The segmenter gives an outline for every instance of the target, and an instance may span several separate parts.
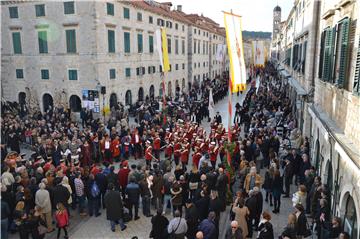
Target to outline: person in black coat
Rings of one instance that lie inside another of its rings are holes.
[[[105,208],[104,199],[105,194],[108,187],[107,177],[104,174],[101,167],[100,169],[99,167],[100,171],[100,172],[96,174],[95,179],[96,182],[99,187],[101,196],[100,195],[100,200],[101,198],[103,208]]]
[[[254,220],[256,220],[258,214],[257,201],[258,200],[253,190],[250,190],[249,194],[249,198],[246,200],[245,204],[248,208],[250,212],[248,219],[248,228],[249,232],[248,237],[252,237],[253,230],[253,226],[257,227],[258,223],[254,225]]]
[[[195,203],[195,204],[197,208],[199,213],[199,217],[200,221],[201,221],[207,218],[209,211],[209,201],[210,199],[208,194],[203,189],[200,193],[200,199],[198,199]]]
[[[129,208],[129,214],[131,219],[132,217],[132,209],[134,206],[135,214],[134,220],[135,220],[139,219],[138,212],[140,196],[140,188],[136,181],[134,177],[131,177],[129,183],[126,188],[125,190],[125,194],[127,195],[128,204]]]
[[[285,166],[283,175],[284,179],[285,189],[285,193],[284,198],[288,198],[290,193],[290,185],[292,180],[293,174],[293,163],[288,159],[286,159],[285,162],[286,163]]]
[[[164,216],[162,214],[162,210],[163,209],[159,208],[156,215],[152,217],[151,221],[152,225],[152,229],[150,233],[150,238],[159,239],[167,238],[167,227],[169,223],[168,219]]]
[[[295,215],[297,220],[296,221],[297,236],[302,237],[304,236],[307,229],[307,219],[305,214],[303,205],[301,204],[296,204],[295,207]]]
[[[220,114],[218,113],[220,112],[217,112],[214,118],[217,124],[221,124],[222,122],[222,118]]]
[[[218,193],[218,196],[221,202],[221,211],[225,211],[226,207],[226,197],[227,181],[228,179],[224,172],[224,170],[223,168],[219,168],[219,175],[218,175],[215,187]]]
[[[52,153],[52,158],[54,166],[56,167],[60,165],[60,162],[62,158],[62,150],[60,146],[58,144],[57,140],[54,140],[54,149]]]
[[[258,226],[260,219],[263,208],[263,197],[261,192],[258,187],[255,187],[253,188],[256,199],[256,205],[257,212],[256,210],[255,227],[257,227]]]
[[[219,232],[219,227],[220,215],[222,208],[222,203],[218,196],[218,195],[217,191],[211,191],[211,195],[209,203],[209,209],[210,213],[212,210],[215,214],[215,218],[214,221],[216,228],[216,238],[218,238]]]
[[[71,196],[68,189],[60,183],[63,181],[58,180],[58,184],[54,187],[52,192],[53,196],[53,205],[57,205],[58,203],[62,203],[67,209],[68,207],[68,200],[70,197]]]
[[[281,237],[278,238],[283,238],[296,239],[297,237],[296,221],[297,221],[295,214],[291,213],[288,217],[288,222],[286,226],[281,234]]]
[[[187,238],[191,238],[189,239],[195,238],[196,233],[199,222],[199,214],[197,208],[194,203],[193,204],[190,200],[185,203],[186,206],[185,217],[187,223],[188,229],[186,234]]]
[[[107,221],[108,220],[109,220],[111,225],[111,229],[114,233],[115,229],[115,225],[118,224],[120,225],[122,231],[126,229],[127,226],[124,224],[123,217],[123,205],[121,196],[120,192],[114,190],[114,186],[113,184],[109,184],[108,186],[108,190],[105,195],[104,200],[106,208]]]
[[[259,232],[257,238],[260,239],[274,239],[274,236],[273,227],[271,223],[270,224],[271,216],[268,212],[263,212],[262,216],[263,218],[260,223],[258,229]]]
[[[20,144],[19,142],[20,140],[17,134],[13,131],[11,131],[8,137],[7,141],[7,145],[10,147],[11,151],[16,151],[14,152],[20,153]]]
[[[97,195],[93,195],[92,192],[92,188],[94,183],[96,183],[95,178],[93,174],[90,174],[87,182],[85,188],[85,192],[88,200],[88,204],[89,216],[92,216],[94,211],[95,211],[95,216],[97,217],[101,215],[100,211],[99,213],[100,199],[100,193]]]

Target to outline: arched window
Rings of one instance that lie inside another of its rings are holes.
[[[70,108],[72,112],[80,112],[81,110],[81,99],[76,95],[72,95],[69,100],[69,102]]]
[[[132,105],[132,94],[130,90],[128,90],[127,92],[126,90],[125,99],[125,105]]]
[[[344,231],[348,232],[350,236],[351,239],[357,239],[358,233],[358,229],[357,216],[356,209],[353,198],[349,195],[346,204],[346,209],[344,217]]]
[[[18,99],[19,105],[25,105],[26,103],[26,93],[24,92],[20,92],[18,96]]]
[[[140,87],[138,91],[138,101],[143,101],[144,99],[144,91],[142,87]]]
[[[151,85],[150,88],[149,93],[150,99],[152,99],[153,100],[155,96],[155,90],[154,85]]]
[[[44,112],[48,111],[50,107],[53,108],[53,99],[51,95],[46,93],[46,94],[43,95],[43,108]]]
[[[186,86],[185,79],[185,78],[183,78],[182,81],[182,88],[184,91]]]
[[[112,93],[110,96],[109,102],[110,108],[110,109],[114,107],[117,107],[117,97],[116,93]]]

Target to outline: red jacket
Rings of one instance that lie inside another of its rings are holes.
[[[152,147],[150,146],[146,148],[145,153],[145,159],[148,160],[152,160]]]
[[[181,151],[181,155],[180,158],[182,163],[187,163],[188,161],[189,151],[186,149],[185,149]]]
[[[56,221],[59,228],[62,228],[68,225],[69,223],[69,219],[68,214],[66,210],[64,210],[61,212],[57,211],[55,214]]]
[[[192,155],[193,166],[194,165],[196,165],[197,169],[199,165],[199,162],[202,156],[201,153],[198,152]]]
[[[119,185],[123,188],[125,188],[127,186],[128,182],[128,177],[130,170],[129,168],[121,168],[118,173],[118,179]]]
[[[159,137],[155,138],[153,146],[154,150],[160,150],[161,145],[161,141]]]
[[[120,155],[120,144],[119,140],[114,139],[111,143],[110,147],[112,154],[113,157],[116,157]]]

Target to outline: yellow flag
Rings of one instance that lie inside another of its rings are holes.
[[[166,33],[164,28],[161,29],[162,37],[162,45],[163,61],[164,66],[163,68],[163,72],[168,72],[170,69],[169,60],[168,51],[167,42],[167,38]]]

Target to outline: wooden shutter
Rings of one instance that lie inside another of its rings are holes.
[[[329,28],[327,28],[325,34],[324,54],[323,69],[323,78],[325,81],[329,81],[331,80],[332,72],[332,68],[333,48],[333,36],[334,34],[333,29]]]
[[[108,30],[108,52],[113,53],[115,52],[115,31],[111,30]]]
[[[340,44],[338,45],[340,48],[340,55],[339,74],[336,84],[337,82],[338,87],[343,88],[344,86],[345,79],[346,75],[346,69],[348,53],[349,32],[349,19],[345,19],[341,22],[342,26],[341,36],[339,36],[340,40]]]
[[[357,51],[357,55],[356,62],[355,71],[353,87],[353,92],[359,94],[360,94],[360,62],[360,39],[359,37],[359,42]]]
[[[130,53],[130,33],[128,32],[124,32],[124,49],[125,53]]]
[[[324,55],[324,51],[325,45],[324,47],[325,41],[326,31],[323,31],[321,34],[320,52],[320,56],[318,70],[318,77],[320,80],[323,76],[323,67]]]

